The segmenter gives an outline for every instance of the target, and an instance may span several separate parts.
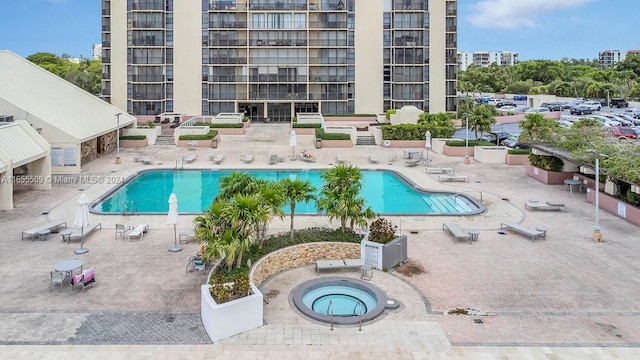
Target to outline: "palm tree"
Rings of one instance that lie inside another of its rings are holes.
[[[234,253],[237,257],[236,267],[241,267],[243,254],[248,250],[250,246],[257,238],[260,224],[267,223],[271,218],[271,210],[268,205],[264,204],[259,194],[252,195],[236,195],[226,208],[223,209],[222,214],[227,220],[234,231],[233,232],[236,236],[236,241],[234,245]]]
[[[495,119],[493,113],[494,110],[492,106],[487,104],[483,104],[474,107],[469,115],[468,119],[470,128],[474,130],[476,138],[478,138],[478,130],[482,136],[482,132],[487,132],[491,130],[491,125],[495,124]]]
[[[292,180],[288,178],[284,178],[281,182],[285,197],[290,206],[290,238],[293,239],[294,231],[294,218],[296,203],[301,202],[307,203],[316,198],[313,194],[316,190],[309,180],[300,180],[298,179]]]
[[[263,203],[268,206],[273,216],[276,216],[281,219],[284,219],[285,214],[281,207],[285,204],[286,198],[284,190],[281,183],[276,181],[267,181],[258,185],[257,193],[260,197]],[[266,231],[266,223],[259,224],[257,231],[258,238],[260,249],[263,245]]]
[[[373,218],[375,213],[369,208],[364,208],[365,203],[364,199],[358,196],[362,187],[362,173],[359,168],[349,165],[338,165],[333,168],[325,171],[321,175],[325,183],[317,200],[317,207],[320,212],[326,213],[329,217],[330,221],[334,219],[340,219],[341,229],[346,230],[348,222],[352,230],[355,223],[362,224],[368,218]]]
[[[265,180],[257,178],[250,174],[241,172],[233,172],[232,174],[225,176],[219,181],[220,191],[217,197],[219,199],[229,199],[238,194],[246,194],[244,195],[255,193],[260,185],[265,182]]]

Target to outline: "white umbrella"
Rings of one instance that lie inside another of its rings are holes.
[[[178,222],[178,201],[175,193],[171,193],[168,201],[169,205],[169,209],[168,213],[167,224],[173,225],[174,231],[174,246],[169,248],[169,251],[174,252],[182,251],[182,247],[177,243],[177,239],[176,226]]]
[[[292,129],[290,133],[288,134],[290,135],[289,140],[289,146],[293,147],[292,148],[292,155],[291,160],[295,160],[295,148],[297,145],[297,139],[295,130]]]
[[[427,152],[426,160],[428,161],[429,159],[429,155],[428,157],[429,151],[429,150],[432,146],[431,139],[431,132],[427,130],[425,134],[426,141],[425,144],[425,148],[427,149],[426,153]]]
[[[77,254],[83,254],[88,252],[88,249],[83,247],[84,239],[84,227],[90,225],[89,216],[89,211],[88,207],[89,201],[85,193],[80,195],[78,202],[78,206],[76,211],[76,215],[73,223],[74,227],[81,229],[81,247],[73,251]]]

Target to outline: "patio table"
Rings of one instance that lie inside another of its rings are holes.
[[[72,274],[73,276],[73,271],[79,268],[82,273],[82,268],[83,264],[82,260],[74,259],[68,259],[66,260],[62,260],[55,264],[54,268],[56,271],[68,273],[70,279]]]

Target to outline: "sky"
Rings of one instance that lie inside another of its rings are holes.
[[[540,59],[559,60],[563,58],[596,59],[600,50],[619,50],[640,49],[640,27],[636,25],[640,18],[640,0],[458,0],[458,50],[467,52],[478,51],[514,51],[519,53],[520,60]],[[0,0],[0,49],[7,49],[25,57],[37,52],[49,52],[58,55],[67,54],[73,57],[91,58],[92,54],[92,45],[101,41],[101,0]],[[201,1],[197,0],[178,0],[175,5],[182,1]]]

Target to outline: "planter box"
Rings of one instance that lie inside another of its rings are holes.
[[[574,174],[573,172],[550,172],[533,166],[529,164],[526,167],[526,175],[535,179],[545,184],[554,185],[564,185],[564,180],[573,178]]]
[[[466,152],[465,147],[463,146],[457,147],[459,146],[449,146],[445,144],[443,148],[443,154],[449,156],[457,156],[464,157]],[[474,147],[469,145],[468,149],[468,153],[470,157],[474,157]]]
[[[177,140],[177,147],[198,148],[216,148],[219,141],[219,134],[211,140]],[[196,142],[197,141],[197,145],[191,145],[190,143]]]
[[[123,148],[140,148],[148,146],[148,140],[146,137],[145,139],[139,140],[120,140],[120,147]]]
[[[636,225],[640,226],[640,209],[624,202],[616,198],[605,193],[601,192],[599,195],[599,204],[601,209],[607,212],[618,216]],[[592,188],[587,188],[587,201],[591,203],[595,203],[595,190]]]
[[[384,147],[395,148],[424,148],[425,146],[425,140],[389,140],[389,145]],[[383,139],[383,143],[385,142]]]
[[[350,140],[322,140],[320,145],[324,148],[352,148],[354,145],[352,141]]]
[[[315,136],[315,128],[292,128],[292,130],[295,130],[296,135],[311,135]]]
[[[207,333],[213,342],[230,337],[249,330],[259,327],[263,325],[263,296],[256,286],[251,283],[252,294],[243,298],[221,304],[217,304],[214,300],[209,291],[211,285],[201,285],[201,316],[202,322]]]
[[[508,154],[507,152],[506,157],[506,164],[509,165],[528,165],[529,163],[529,156],[527,155],[519,154],[521,155]]]
[[[375,242],[364,240],[361,243],[361,252],[364,256],[365,264],[370,265],[374,268],[381,270],[387,269],[391,269],[398,265],[399,263],[407,261],[407,235],[401,235],[386,244],[382,244]]]

